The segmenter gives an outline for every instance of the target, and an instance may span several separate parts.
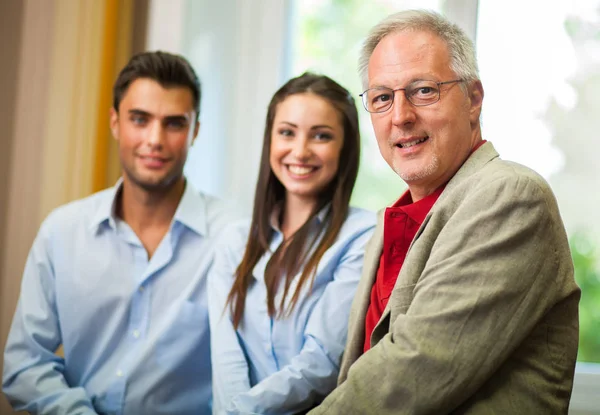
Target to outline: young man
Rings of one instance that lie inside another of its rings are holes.
[[[371,118],[382,156],[410,188],[393,206],[381,212],[379,225],[366,253],[363,274],[351,312],[348,339],[337,389],[312,414],[556,414],[568,411],[578,344],[578,304],[580,292],[575,283],[568,242],[554,197],[547,183],[530,169],[500,159],[491,143],[483,141],[479,121],[484,93],[478,74],[473,44],[461,30],[437,14],[424,11],[408,11],[391,15],[372,30],[364,44],[360,64],[365,90],[362,101]],[[523,87],[523,100],[536,91]]]
[[[115,187],[55,209],[44,222],[30,252],[23,277],[21,294],[6,347],[4,359],[3,390],[15,409],[37,414],[210,414],[211,376],[205,278],[211,265],[213,240],[232,218],[224,204],[195,190],[184,178],[183,169],[189,149],[199,131],[200,83],[190,64],[182,57],[160,52],[136,55],[121,72],[114,86],[114,105],[110,117],[111,130],[118,143],[123,175]],[[62,343],[64,359],[54,353]]]

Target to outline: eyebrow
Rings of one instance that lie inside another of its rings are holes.
[[[324,128],[332,130],[334,130],[334,128],[328,125],[323,124],[321,125],[316,125],[311,127],[310,129],[312,130]],[[279,123],[281,124],[285,124],[295,128],[297,128],[299,127],[295,124],[287,121],[283,121]]]
[[[403,88],[416,82],[425,81],[433,81],[432,79],[423,77],[413,77],[407,82]],[[370,87],[366,89],[370,89],[383,88],[392,89],[396,89],[382,84],[377,84]]]
[[[130,109],[128,112],[129,114],[136,115],[150,116],[153,115],[149,113],[149,112],[138,109]]]
[[[181,121],[188,122],[188,118],[184,115],[176,114],[178,115],[168,115],[164,117],[163,116],[163,121],[171,122],[176,121]],[[129,114],[150,117],[154,115],[146,111],[138,109],[130,109],[128,112]]]

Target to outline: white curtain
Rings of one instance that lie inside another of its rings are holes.
[[[290,5],[288,1],[276,0],[249,1],[245,0],[226,0],[219,2],[208,0],[153,0],[150,5],[150,17],[147,50],[161,49],[183,54],[192,64],[200,77],[202,85],[202,95],[200,115],[201,126],[199,136],[190,153],[186,167],[186,173],[191,182],[204,191],[232,200],[244,211],[250,213],[262,145],[262,139],[267,107],[272,95],[285,80],[285,45],[290,23],[289,15]]]

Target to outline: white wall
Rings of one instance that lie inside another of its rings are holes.
[[[148,38],[148,50],[161,49],[183,54],[197,71],[202,83],[202,95],[200,115],[201,126],[199,136],[190,153],[186,167],[186,173],[190,181],[197,187],[209,193],[236,201],[240,209],[249,213],[251,209],[261,150],[266,110],[272,95],[285,80],[285,46],[289,25],[290,1],[274,0],[253,1],[239,0],[225,0],[218,2],[211,0],[152,0],[150,8],[150,20]]]

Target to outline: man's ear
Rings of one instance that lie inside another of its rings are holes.
[[[482,84],[480,80],[475,80],[469,88],[470,108],[470,123],[474,124],[479,122],[482,106],[484,96],[484,92]]]
[[[191,141],[191,145],[193,145],[196,139],[199,132],[200,126],[200,122],[198,121],[196,121],[194,128],[193,136]]]
[[[117,111],[113,108],[111,106],[110,113],[110,126],[111,132],[114,138],[117,140],[119,139],[119,128],[118,121],[119,115]]]

